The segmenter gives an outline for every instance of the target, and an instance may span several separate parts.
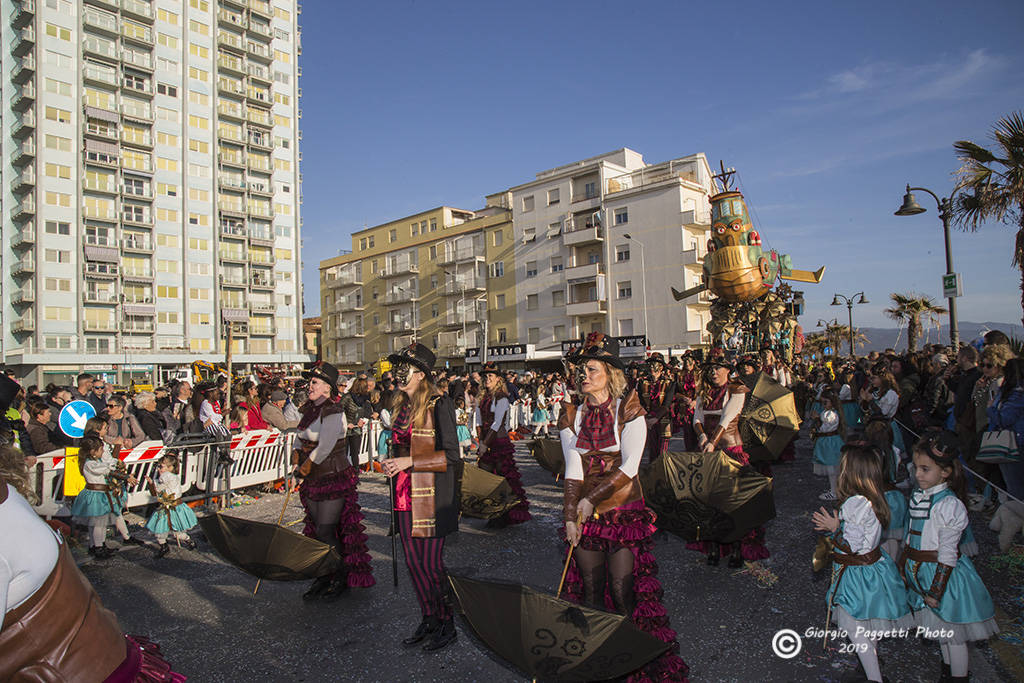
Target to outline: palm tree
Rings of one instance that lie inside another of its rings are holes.
[[[992,129],[991,136],[995,144],[991,150],[964,139],[953,144],[962,165],[957,173],[959,193],[955,195],[952,208],[955,221],[962,228],[975,231],[985,222],[992,219],[1007,224],[1015,224],[1017,228],[1012,264],[1021,270],[1021,303],[1024,310],[1024,113],[1017,111],[998,121]]]
[[[884,309],[883,313],[891,319],[907,323],[908,335],[908,353],[915,353],[923,329],[922,318],[937,324],[938,316],[948,313],[947,309],[934,303],[933,298],[920,294],[911,293],[907,294],[893,293],[889,296],[894,305],[890,308]]]
[[[837,353],[842,344],[848,344],[850,336],[850,326],[842,324],[837,324],[829,327],[829,331],[833,334],[836,340],[836,345]],[[854,328],[854,342],[856,346],[862,348],[869,342],[868,338],[856,328]],[[851,355],[855,355],[853,349],[851,349]]]

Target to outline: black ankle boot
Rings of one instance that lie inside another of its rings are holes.
[[[434,634],[440,628],[440,622],[435,616],[426,616],[421,622],[412,636],[405,638],[402,642],[403,646],[408,647],[415,646]]]
[[[338,599],[348,590],[347,577],[347,572],[342,571],[334,574],[322,596],[323,601],[333,601]]]
[[[457,638],[457,632],[455,628],[453,620],[450,618],[441,622],[439,627],[434,633],[428,642],[424,645],[422,649],[427,652],[437,651],[447,646]]]
[[[960,677],[950,675],[949,679],[950,683],[969,683],[969,675],[964,676]]]
[[[114,551],[104,545],[100,546],[90,547],[88,550],[88,554],[99,560],[108,559],[114,554]]]
[[[327,590],[331,581],[331,576],[322,576],[316,578],[307,591],[302,596],[303,600],[310,601],[317,599]]]
[[[715,542],[710,542],[706,563],[710,566],[718,566],[720,562],[720,544]]]
[[[164,542],[159,544],[159,547],[154,556],[158,559],[165,557],[169,552],[169,547],[168,543]]]
[[[728,562],[728,567],[733,568],[739,568],[744,565],[744,561],[741,550],[737,543],[737,548],[731,555]]]

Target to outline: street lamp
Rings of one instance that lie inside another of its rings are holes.
[[[911,187],[908,183],[902,206],[893,214],[897,216],[908,216],[923,213],[928,210],[917,203],[912,191],[923,191],[928,193],[936,200],[940,218],[943,224],[946,266],[946,276],[954,275],[950,238],[949,221],[951,214],[951,203],[950,198],[940,198],[932,191],[922,187]],[[952,347],[955,351],[959,346],[959,340],[958,319],[956,307],[956,297],[951,295],[948,299],[948,305],[950,324],[950,338]]]
[[[835,329],[838,325],[838,319],[836,318],[829,320],[825,320],[819,319],[816,325],[818,327],[824,327],[826,339],[828,340],[830,344],[835,344],[836,349],[833,355],[838,356],[839,346],[839,342],[835,334],[836,330]],[[831,328],[832,334],[829,333]]]
[[[642,297],[644,328],[644,334],[646,345],[652,344],[649,334],[647,315],[646,282],[646,271],[645,264],[644,245],[640,242],[636,240],[627,232],[622,235],[628,240],[637,244],[640,248],[641,260],[642,282],[643,292]]]
[[[834,293],[834,298],[830,305],[835,306],[841,305],[844,301],[848,308],[849,334],[849,341],[851,358],[855,358],[854,345],[854,329],[852,323],[852,307],[854,303],[859,304],[865,304],[869,303],[862,291],[849,297],[841,294]],[[859,300],[853,300],[859,296]]]

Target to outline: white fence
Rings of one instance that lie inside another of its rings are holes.
[[[285,478],[292,469],[290,458],[295,437],[295,432],[283,433],[276,430],[258,430],[233,436],[230,442],[206,443],[191,445],[169,446],[160,441],[146,441],[131,449],[122,450],[118,456],[125,464],[129,473],[140,482],[128,488],[127,506],[131,508],[157,502],[145,485],[146,476],[156,479],[158,461],[167,453],[179,456],[181,489],[184,493],[195,487],[205,493],[219,492],[263,484]],[[44,517],[69,516],[72,499],[64,497],[64,471],[67,460],[64,450],[37,456],[37,465],[29,471],[40,502],[35,506],[38,513]],[[381,429],[380,421],[373,421],[366,430],[355,462],[362,464],[375,457],[377,440]]]

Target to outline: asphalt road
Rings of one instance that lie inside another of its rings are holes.
[[[225,563],[202,541],[197,552],[174,547],[168,556],[158,561],[148,549],[128,546],[109,561],[95,562],[78,550],[82,569],[127,633],[144,634],[160,644],[175,668],[195,681],[523,681],[524,677],[493,658],[463,631],[453,645],[433,655],[401,649],[399,642],[418,624],[418,609],[400,556],[399,589],[392,589],[386,489],[381,476],[364,474],[360,489],[377,586],[355,590],[334,604],[305,604],[300,598],[306,584],[265,582],[254,596],[255,579]],[[818,507],[823,480],[812,475],[808,441],[800,441],[797,462],[775,466],[777,518],[767,526],[771,558],[762,562],[762,577],[721,566],[709,567],[677,537],[658,533],[655,550],[667,607],[693,681],[837,681],[855,668],[855,655],[838,652],[838,642],[823,650],[821,638],[802,638],[800,654],[785,661],[772,653],[773,634],[787,628],[800,633],[824,626],[827,576],[813,574],[810,561],[815,539],[809,513]],[[533,521],[499,531],[484,530],[482,520],[464,519],[461,532],[451,537],[445,553],[449,569],[460,574],[518,581],[553,591],[560,577],[564,547],[557,539],[562,489],[519,446],[516,453],[530,499]],[[973,681],[1010,681],[1024,678],[1020,640],[1024,569],[997,571],[995,538],[982,515],[974,514],[974,528],[983,552],[976,562],[1000,609],[1003,626],[1015,634],[970,649]],[[936,644],[910,637],[885,640],[880,647],[884,674],[894,682],[937,681],[940,661]],[[284,495],[264,494],[229,513],[273,522],[280,513]],[[298,521],[302,513],[296,496],[291,497],[283,522]]]

